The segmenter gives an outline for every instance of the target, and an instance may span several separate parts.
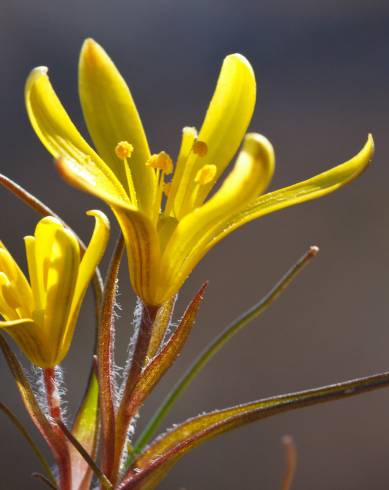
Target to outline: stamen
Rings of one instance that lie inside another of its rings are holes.
[[[207,153],[208,151],[208,147],[206,143],[200,140],[195,140],[193,144],[192,150],[193,152],[194,153],[200,157],[204,157]]]
[[[130,199],[133,205],[137,206],[137,199],[136,192],[134,184],[130,167],[128,161],[127,161],[131,156],[134,150],[133,145],[127,141],[121,141],[116,145],[115,149],[115,153],[117,157],[123,161],[125,169],[125,172],[127,180],[128,188]]]
[[[171,188],[172,183],[170,182],[163,182],[162,187],[163,192],[166,196],[167,198],[170,194]]]
[[[158,154],[153,154],[146,163],[146,166],[161,170],[163,171],[165,175],[170,175],[173,171],[173,162],[171,158],[165,151],[162,151]]]
[[[206,164],[208,165],[204,165],[201,169],[199,169],[195,177],[195,183],[201,185],[205,185],[213,181],[215,177],[217,172],[217,168],[216,166],[211,164]]]
[[[130,158],[134,150],[134,149],[133,145],[126,141],[121,141],[116,145],[115,149],[115,153],[118,158],[122,160],[129,158]]]

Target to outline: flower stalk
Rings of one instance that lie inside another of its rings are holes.
[[[56,378],[56,368],[44,368],[43,371],[43,377],[46,394],[47,404],[50,418],[52,419],[52,425],[56,425],[56,420],[61,420],[62,416],[61,409],[61,402],[57,385]]]
[[[139,381],[142,371],[145,366],[152,333],[153,324],[159,308],[142,304],[142,308],[137,338],[133,355],[122,395],[117,412],[115,432],[115,452],[112,473],[108,473],[115,484],[119,473],[122,456],[127,440],[128,429],[134,414],[130,408],[131,404],[131,398],[137,383]]]
[[[101,320],[98,332],[97,370],[99,383],[99,396],[102,430],[102,470],[110,479],[112,476],[112,468],[115,452],[115,431],[116,421],[114,395],[113,353],[114,349],[114,312],[117,290],[117,279],[124,247],[124,242],[121,233],[116,244],[107,275],[107,279],[104,288],[101,316]]]

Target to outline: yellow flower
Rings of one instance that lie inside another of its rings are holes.
[[[31,362],[43,368],[53,367],[62,361],[69,349],[82,300],[95,269],[103,254],[109,237],[109,221],[101,211],[90,211],[86,213],[95,217],[95,228],[89,244],[82,258],[78,241],[74,234],[57,219],[50,217],[45,217],[37,224],[34,236],[25,236],[25,244],[30,282],[25,276],[2,242],[0,242],[0,314],[5,320],[0,322],[0,327],[10,335]]]
[[[160,305],[176,293],[197,263],[218,241],[244,223],[274,211],[324,195],[335,190],[360,174],[371,160],[373,153],[373,141],[370,135],[362,150],[349,161],[306,181],[263,195],[272,177],[274,169],[274,155],[272,146],[266,138],[257,134],[245,134],[253,113],[256,96],[256,85],[253,71],[248,61],[238,53],[225,57],[214,94],[199,133],[192,127],[184,127],[180,149],[174,170],[172,159],[164,152],[152,155],[137,111],[128,87],[110,58],[96,42],[88,38],[81,49],[79,68],[79,90],[82,108],[89,132],[97,150],[93,150],[76,129],[56,95],[47,76],[47,68],[40,67],[33,70],[26,83],[26,104],[31,123],[42,142],[55,158],[60,172],[68,182],[102,199],[111,207],[119,222],[126,241],[131,281],[136,293],[149,305]],[[232,169],[218,190],[209,198],[210,193],[238,149],[244,138],[243,146]],[[174,171],[170,182],[165,177]]]

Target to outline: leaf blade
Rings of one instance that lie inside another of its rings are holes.
[[[127,473],[119,486],[117,490],[152,490],[182,456],[196,446],[222,433],[258,420],[284,412],[333,400],[342,399],[389,386],[389,371],[367,377],[284,395],[272,397],[210,413],[190,419],[163,436],[141,455]]]

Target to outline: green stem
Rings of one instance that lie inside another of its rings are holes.
[[[269,293],[251,308],[234,321],[211,342],[189,368],[165,399],[141,434],[134,447],[134,455],[139,454],[155,434],[160,425],[170,411],[176,401],[189,385],[193,379],[197,376],[208,362],[226,343],[233,336],[250,322],[264,312],[282,293],[292,281],[317,254],[319,250],[318,247],[312,246],[308,250],[289,270],[269,292]],[[129,456],[126,467],[129,467],[133,461],[133,457]]]

